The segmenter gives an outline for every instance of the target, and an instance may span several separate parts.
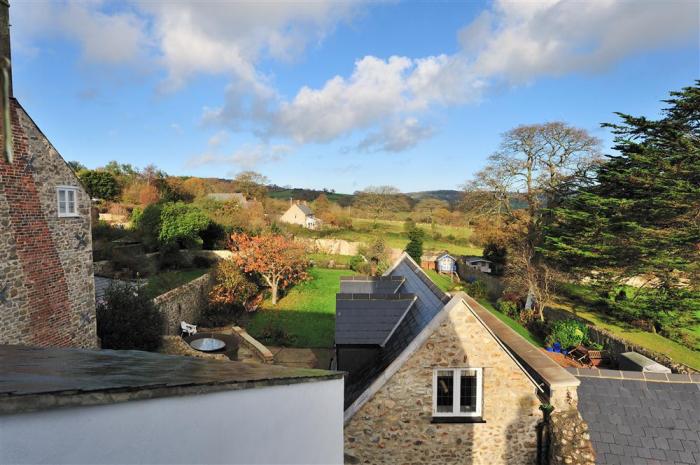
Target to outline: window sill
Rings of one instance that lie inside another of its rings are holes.
[[[79,214],[58,214],[58,217],[61,218],[78,218],[82,216]]]
[[[430,422],[435,424],[446,423],[458,423],[462,424],[475,423],[487,423],[482,417],[460,417],[456,416],[452,417],[437,417],[433,416]]]

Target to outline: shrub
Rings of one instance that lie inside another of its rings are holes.
[[[152,204],[141,210],[135,208],[132,214],[132,221],[144,245],[150,250],[156,249],[159,244],[158,238],[161,224],[161,220],[162,204]]]
[[[160,270],[184,268],[186,264],[178,245],[173,243],[162,245],[159,250],[158,261],[158,266]]]
[[[260,292],[258,286],[252,282],[247,277],[233,260],[223,260],[218,263],[215,273],[215,283],[209,295],[211,302],[215,304],[242,309],[248,301]]]
[[[513,318],[519,318],[519,309],[517,303],[511,300],[503,299],[505,298],[500,298],[497,302],[497,308],[503,313]]]
[[[475,299],[481,299],[486,298],[488,290],[486,284],[482,281],[476,280],[472,282],[465,285],[465,290],[469,295]]]
[[[416,262],[420,264],[423,252],[423,244],[425,233],[422,229],[418,228],[414,228],[407,234],[409,241],[406,246],[405,250],[409,256],[411,256]]]
[[[356,255],[351,257],[348,264],[349,264],[350,269],[356,272],[363,274],[368,274],[370,271],[370,266],[364,258],[360,255]]]
[[[121,190],[118,181],[114,175],[106,171],[101,171],[83,170],[77,175],[91,198],[97,198],[107,200],[114,200],[119,197]]]
[[[217,223],[212,221],[205,230],[201,231],[199,235],[202,240],[202,248],[206,250],[213,250],[225,248],[226,242],[228,237],[232,231],[232,227],[225,227]]]
[[[128,284],[114,284],[107,289],[104,301],[97,304],[97,333],[102,342],[102,348],[107,349],[156,351],[160,346],[162,335],[164,331],[164,322],[160,313],[152,301],[142,291]]]
[[[576,320],[569,319],[567,320],[560,320],[550,324],[549,333],[545,341],[548,347],[557,342],[561,344],[562,348],[567,348],[574,347],[580,344],[585,340],[587,340],[588,330],[587,326]]]
[[[187,247],[191,247],[197,245],[202,246],[202,240],[199,234],[208,228],[210,222],[209,218],[199,209],[191,205],[179,202],[164,204],[162,210],[160,217],[160,228],[158,236],[159,241],[164,244],[175,243]]]

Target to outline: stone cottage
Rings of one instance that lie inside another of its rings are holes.
[[[7,0],[0,0],[0,58],[6,65],[1,76],[3,91],[0,167],[0,344],[22,344],[42,346],[93,347],[97,344],[95,325],[95,304],[92,262],[90,199],[67,164],[12,94],[10,55],[9,4]]]
[[[338,302],[336,335],[338,369],[350,372],[346,379],[345,450],[347,463],[458,464],[533,464],[544,452],[542,430],[543,416],[540,405],[554,404],[556,414],[569,414],[581,428],[584,451],[568,452],[552,446],[560,454],[551,463],[570,458],[572,463],[592,463],[592,449],[576,407],[576,390],[580,381],[564,370],[463,292],[451,296],[438,289],[408,255],[404,255],[382,278],[356,277],[342,281]],[[562,432],[553,429],[550,434],[556,444]]]
[[[297,225],[310,229],[316,229],[319,225],[319,221],[315,216],[313,212],[306,203],[292,202],[289,208],[280,218],[280,222]]]

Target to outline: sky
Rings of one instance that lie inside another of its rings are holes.
[[[231,178],[243,170],[256,170],[278,185],[352,192],[373,185],[393,185],[405,192],[439,189],[457,189],[483,167],[489,154],[497,150],[503,133],[517,125],[561,121],[587,130],[602,140],[604,153],[610,153],[611,137],[599,124],[616,121],[615,111],[658,118],[669,92],[690,85],[700,77],[700,2],[679,0],[503,1],[272,1],[98,0],[64,1],[14,0],[11,4],[14,93],[66,160],[76,160],[93,169],[114,160],[140,167],[153,164],[173,175]]]

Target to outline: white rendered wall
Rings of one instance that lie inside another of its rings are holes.
[[[0,416],[0,463],[31,463],[35,464],[84,463],[114,464],[139,463],[159,464],[172,463],[248,464],[341,464],[343,460],[343,380],[331,380],[189,396],[125,402],[100,406],[57,409],[31,413]]]

